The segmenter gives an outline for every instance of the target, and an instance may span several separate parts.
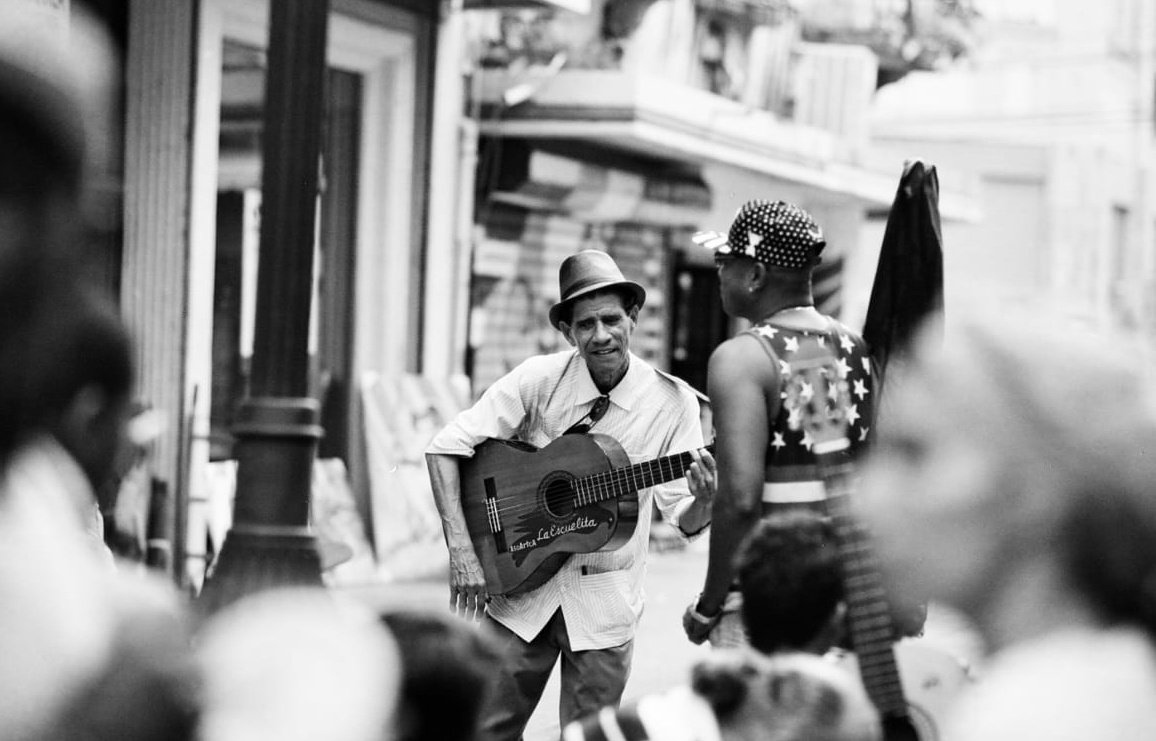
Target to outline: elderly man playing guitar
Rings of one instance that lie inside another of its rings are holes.
[[[498,670],[492,704],[483,717],[483,739],[519,739],[556,663],[561,659],[560,725],[620,701],[629,672],[634,634],[643,606],[643,580],[653,505],[687,538],[708,526],[714,485],[714,459],[704,452],[699,397],[686,383],[660,372],[630,351],[630,342],[646,293],[640,285],[626,279],[608,253],[589,249],[566,258],[559,271],[560,301],[549,309],[550,323],[563,334],[573,349],[528,359],[489,387],[475,405],[455,417],[427,447],[428,467],[450,557],[451,609],[470,617],[482,617],[504,642],[506,660]]]

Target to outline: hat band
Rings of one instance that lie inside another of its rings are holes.
[[[597,287],[603,285],[613,285],[627,282],[622,277],[612,278],[602,276],[579,280],[570,286],[561,301],[567,301],[576,294],[584,292],[588,290],[592,287]]]

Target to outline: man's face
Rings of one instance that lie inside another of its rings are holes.
[[[567,339],[576,349],[585,362],[595,383],[601,391],[607,391],[619,382],[627,370],[629,358],[630,339],[636,325],[637,309],[633,309],[628,313],[624,307],[623,298],[616,292],[608,292],[580,298],[574,302],[570,323],[562,322],[560,326]]]
[[[746,257],[731,255],[716,255],[714,259],[718,277],[720,297],[724,311],[730,316],[742,316],[741,312],[751,296],[747,286],[748,271],[753,261]]]

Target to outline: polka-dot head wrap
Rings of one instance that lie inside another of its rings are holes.
[[[825,242],[822,232],[810,214],[795,205],[781,201],[772,202],[760,199],[748,201],[738,211],[726,236],[716,232],[701,232],[693,236],[693,242],[714,250],[717,255],[745,255],[767,265],[789,269],[801,269],[818,265]]]

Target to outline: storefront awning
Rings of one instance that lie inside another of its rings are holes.
[[[490,200],[529,209],[566,213],[580,220],[593,223],[630,222],[669,225],[697,225],[710,210],[712,198],[708,187],[699,177],[648,174],[590,162],[569,156],[536,150],[529,153],[525,179],[514,186],[493,191]]]
[[[752,108],[708,92],[658,78],[638,76],[612,70],[566,70],[537,77],[494,70],[483,73],[480,93],[483,112],[478,123],[482,134],[526,139],[583,141],[640,155],[699,165],[719,162],[817,191],[817,196],[859,200],[867,208],[887,208],[893,201],[896,183],[895,171],[872,171],[847,160],[838,137],[827,131],[783,121],[768,112]],[[974,218],[974,204],[960,201],[958,210],[945,198],[943,218]],[[506,91],[516,88],[523,92],[514,106],[504,104]]]

